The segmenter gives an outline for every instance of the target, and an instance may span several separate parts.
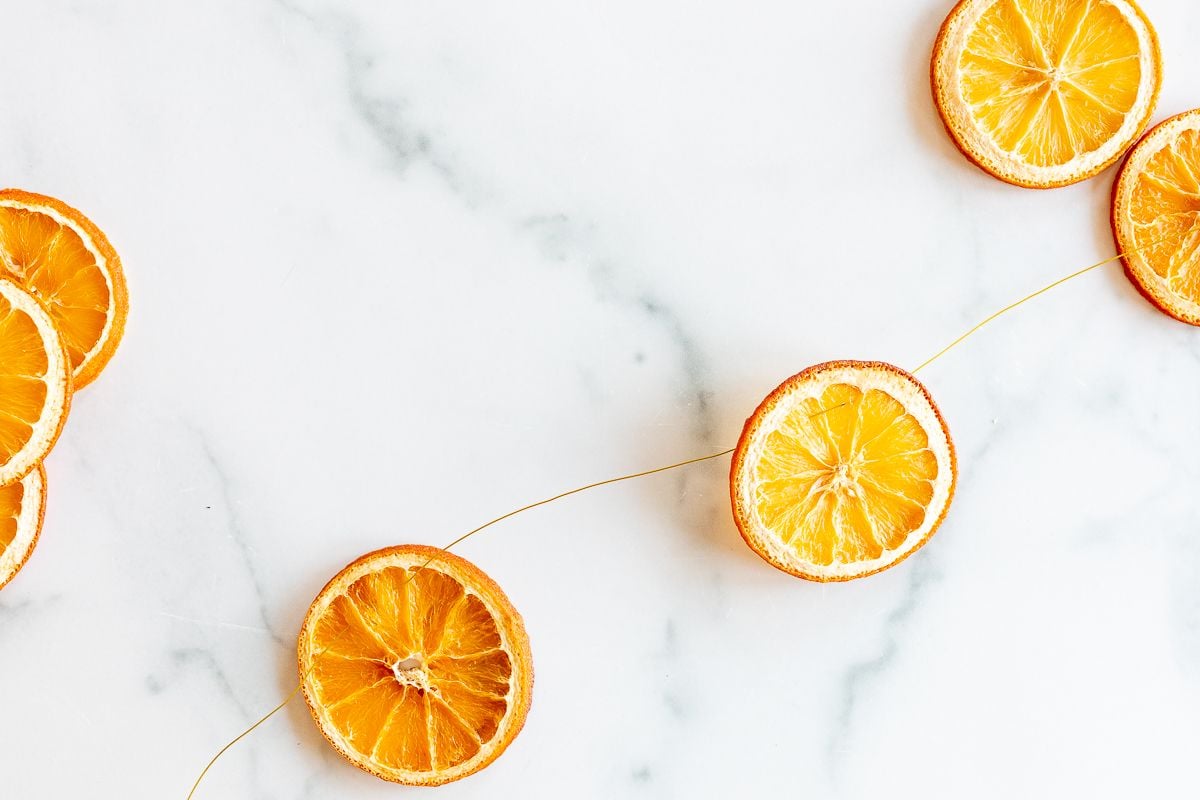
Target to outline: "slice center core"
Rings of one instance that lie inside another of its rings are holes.
[[[850,466],[847,462],[842,462],[837,464],[833,472],[831,483],[835,489],[844,489],[851,482],[850,471]]]
[[[410,686],[417,689],[421,694],[430,689],[431,685],[422,660],[415,655],[396,661],[392,666],[393,674],[398,683],[404,686]]]

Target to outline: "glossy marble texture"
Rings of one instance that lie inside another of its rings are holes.
[[[106,373],[77,397],[63,439],[47,463],[50,497],[42,541],[23,573],[0,594],[0,794],[7,798],[182,798],[208,757],[295,687],[295,635],[308,604],[330,575],[364,551],[403,541],[440,544],[497,515],[565,488],[730,447],[755,404],[782,379],[819,360],[863,357],[913,367],[985,315],[1050,281],[1114,253],[1106,216],[1113,169],[1084,184],[1043,193],[1006,186],[968,164],[945,136],[928,96],[928,52],[950,0],[849,3],[530,0],[516,3],[253,0],[154,2],[4,2],[6,68],[0,75],[0,182],[64,198],[104,227],[126,264],[132,305],[125,341]],[[356,771],[329,749],[298,700],[228,753],[197,798],[527,798],[1188,796],[1200,741],[1200,331],[1157,313],[1112,264],[1024,306],[921,373],[955,436],[962,474],[947,522],[926,548],[895,569],[845,586],[808,584],[766,566],[739,539],[729,513],[725,459],[578,495],[490,528],[458,551],[495,577],[526,617],[538,673],[529,724],[506,754],[483,773],[439,790],[405,790]],[[1155,120],[1200,105],[1200,7],[1190,0],[1143,0],[1164,47],[1164,85]]]

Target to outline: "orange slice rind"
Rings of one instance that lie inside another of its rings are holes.
[[[1200,108],[1169,118],[1149,131],[1130,152],[1121,169],[1113,188],[1111,220],[1118,251],[1122,253],[1126,274],[1146,298],[1169,315],[1193,325],[1200,325]]]
[[[298,650],[303,693],[318,727],[337,751],[356,766],[383,779],[409,785],[439,785],[470,775],[491,763],[508,747],[523,725],[531,700],[533,674],[529,645],[521,618],[495,582],[472,564],[439,548],[404,544],[367,554],[338,573],[314,600],[301,629]]]
[[[1061,186],[1090,178],[1118,159],[1150,121],[1161,83],[1161,58],[1156,34],[1146,17],[1132,0],[961,0],[946,18],[935,43],[930,72],[935,105],[956,147],[981,168],[1006,182],[1035,189]]]
[[[128,297],[120,259],[103,232],[78,210],[55,198],[16,189],[0,190],[0,275],[17,282],[37,297],[46,307],[61,334],[72,363],[75,390],[93,381],[113,356],[122,337],[128,310]]]
[[[11,281],[0,278],[0,487],[21,480],[42,461],[57,440],[66,418],[71,398],[71,370],[68,356],[51,318],[38,300]]]
[[[954,449],[943,419],[924,387],[907,372],[882,362],[836,361],[813,366],[785,381],[764,400],[747,422],[732,458],[730,486],[734,517],[743,539],[758,555],[785,572],[814,581],[844,581],[869,575],[895,565],[927,542],[943,520],[954,493],[957,469]]]
[[[45,471],[40,465],[21,480],[0,488],[0,589],[8,584],[24,565],[33,551],[41,531],[45,505]]]

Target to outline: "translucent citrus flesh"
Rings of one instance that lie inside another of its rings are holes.
[[[1137,33],[1118,10],[1103,0],[997,0],[982,16],[969,36],[959,62],[962,91],[976,121],[1000,148],[1038,166],[1058,166],[1096,149],[1116,135],[1136,101],[1141,80],[1140,49]]]
[[[862,390],[849,384],[832,384],[819,396],[799,402],[765,440],[763,452],[753,471],[754,501],[761,521],[802,559],[812,564],[852,563],[877,558],[886,550],[895,549],[923,523],[939,468],[922,425],[894,397],[879,389]]]
[[[503,646],[496,622],[482,601],[453,578],[430,567],[415,570],[393,567],[365,575],[334,599],[315,625],[312,646],[314,668],[311,672],[316,696],[336,728],[357,751],[387,768],[410,771],[440,771],[468,761],[494,737],[507,712],[512,663]]]
[[[49,367],[44,341],[35,323],[26,313],[13,307],[7,299],[0,295],[0,463],[6,463],[29,443],[34,433],[34,427],[41,417],[47,398],[48,387],[45,380]]]
[[[18,482],[8,486],[0,487],[0,555],[1,557],[16,537],[18,530],[18,519],[24,494],[24,487],[22,483]]]
[[[66,345],[73,369],[77,369],[101,338],[112,304],[107,283],[94,255],[75,231],[46,214],[30,210],[0,206],[0,273],[5,273],[42,301]]]
[[[1165,279],[1171,291],[1200,304],[1200,130],[1184,130],[1147,160],[1145,166],[1135,177],[1131,190],[1128,211],[1132,226],[1133,247],[1145,245],[1140,255],[1154,272]]]

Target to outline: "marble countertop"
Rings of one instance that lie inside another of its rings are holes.
[[[5,3],[7,70],[0,81],[2,183],[64,197],[104,227],[125,261],[132,303],[126,339],[102,379],[81,393],[48,468],[50,497],[42,541],[26,569],[0,596],[0,793],[9,798],[183,798],[207,758],[295,686],[294,637],[310,600],[333,573],[362,552],[398,542],[444,543],[497,514],[579,484],[727,448],[758,401],[783,378],[827,358],[882,359],[911,368],[1000,305],[1114,252],[1107,217],[1112,174],[1046,193],[1008,187],[968,164],[946,137],[928,98],[928,50],[950,0],[858,3],[614,2],[73,2]],[[961,483],[947,522],[926,548],[894,570],[846,585],[811,585],[770,568],[743,545],[729,516],[725,459],[578,495],[489,529],[459,551],[493,575],[526,617],[538,680],[528,726],[499,762],[470,779],[430,792],[393,787],[348,766],[327,745],[296,700],[215,766],[197,798],[524,798],[1180,796],[1191,786],[1200,738],[1200,332],[1152,309],[1112,264],[1024,306],[922,372],[958,443]],[[1155,120],[1200,105],[1200,7],[1191,0],[1143,0],[1164,47],[1164,85]]]

